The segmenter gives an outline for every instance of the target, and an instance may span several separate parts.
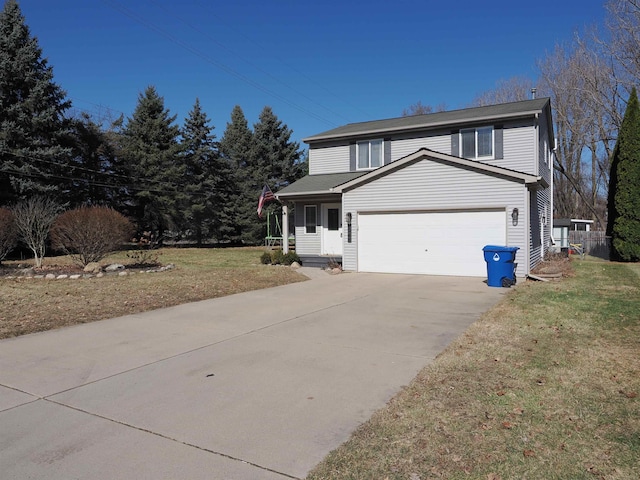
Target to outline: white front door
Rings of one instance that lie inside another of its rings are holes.
[[[341,208],[341,204],[322,204],[322,254],[327,255],[342,255],[342,231]]]

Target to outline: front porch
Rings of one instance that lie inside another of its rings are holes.
[[[323,255],[299,254],[303,267],[321,268],[326,269],[331,264],[338,264],[342,265],[342,255]]]

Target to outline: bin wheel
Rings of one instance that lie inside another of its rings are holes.
[[[503,277],[501,281],[502,287],[506,288],[510,288],[515,282],[511,279],[507,277]]]

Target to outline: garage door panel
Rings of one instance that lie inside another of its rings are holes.
[[[505,244],[506,236],[506,219],[505,210],[498,211],[494,211],[360,214],[358,218],[358,267],[359,271],[398,273],[471,276],[486,277],[486,266],[483,258],[482,247],[488,244]]]

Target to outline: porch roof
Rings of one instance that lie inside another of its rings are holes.
[[[292,197],[299,196],[323,194],[341,193],[333,190],[338,186],[351,181],[367,173],[362,171],[358,172],[350,172],[327,174],[308,175],[275,193],[276,198],[282,198],[287,199]]]

